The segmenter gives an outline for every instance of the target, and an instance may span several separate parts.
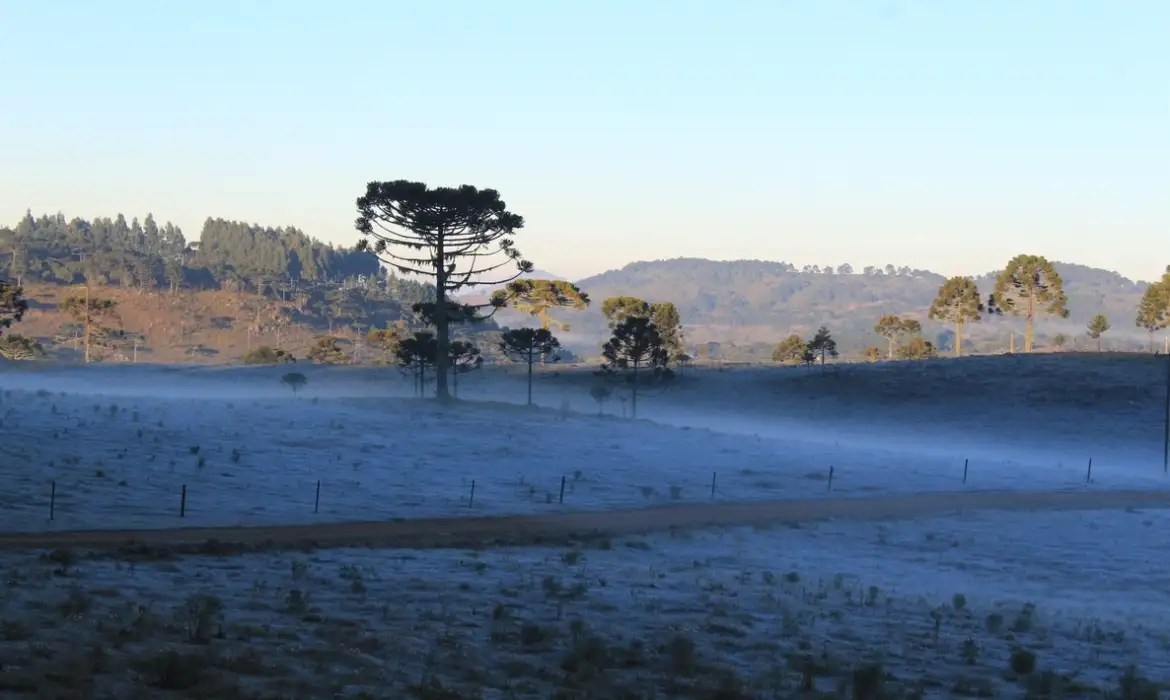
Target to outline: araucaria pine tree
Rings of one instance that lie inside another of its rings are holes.
[[[826,326],[821,326],[814,337],[807,343],[807,350],[815,357],[819,357],[820,363],[823,368],[827,357],[837,358],[838,354],[835,340],[833,339],[829,330]]]
[[[454,394],[458,397],[458,378],[460,374],[469,372],[482,368],[483,360],[480,349],[470,341],[456,340],[449,344],[448,359],[452,370]]]
[[[1101,352],[1101,336],[1111,328],[1110,324],[1106,316],[1102,314],[1096,314],[1090,321],[1087,327],[1087,332],[1090,338],[1095,340],[1097,345],[1097,352]],[[1141,325],[1141,317],[1139,311],[1139,325]]]
[[[657,328],[647,316],[628,316],[613,326],[612,337],[604,344],[602,353],[605,360],[602,370],[611,373],[621,371],[629,372],[631,385],[631,416],[637,418],[637,403],[640,384],[643,373],[649,373],[653,378],[667,373],[668,351]]]
[[[921,323],[914,319],[906,319],[893,315],[885,315],[879,319],[874,329],[876,333],[886,338],[888,342],[888,359],[894,358],[895,343],[898,338],[907,335],[913,335],[921,332]]]
[[[682,362],[686,357],[680,315],[672,302],[648,302],[639,298],[628,296],[618,296],[605,299],[602,305],[602,312],[612,329],[630,316],[639,316],[648,318],[656,328],[667,351],[667,362]]]
[[[1154,351],[1153,344],[1153,334],[1159,330],[1165,329],[1170,323],[1170,271],[1168,271],[1159,282],[1153,283],[1146,289],[1140,302],[1136,318],[1136,324],[1148,332],[1150,353]]]
[[[436,395],[442,400],[450,397],[447,381],[452,322],[465,317],[467,307],[452,302],[452,294],[470,286],[504,284],[533,269],[532,263],[523,259],[511,237],[524,226],[523,217],[508,211],[497,190],[468,186],[430,188],[422,183],[398,180],[390,182],[370,182],[365,194],[357,200],[358,217],[355,225],[363,236],[358,247],[363,250],[371,250],[382,260],[400,272],[428,276],[435,281],[435,300],[430,317],[436,331]]]
[[[568,331],[570,327],[567,323],[557,321],[549,316],[549,311],[554,308],[586,309],[590,302],[589,297],[574,284],[561,280],[533,279],[518,279],[507,284],[505,288],[494,293],[495,305],[509,304],[515,308],[539,319],[543,330],[550,330],[555,326],[562,331]]]
[[[936,298],[931,305],[928,316],[931,320],[952,323],[955,329],[955,343],[954,350],[957,357],[962,355],[962,340],[964,327],[967,323],[979,321],[984,308],[975,281],[971,277],[957,276],[946,280],[940,287]]]
[[[426,372],[428,367],[434,366],[437,352],[437,342],[433,333],[422,331],[415,333],[411,336],[402,339],[395,350],[395,354],[399,367],[413,375],[417,392],[420,396],[424,392]]]
[[[527,364],[527,404],[532,405],[533,370],[534,364],[555,358],[554,354],[560,346],[559,342],[548,329],[519,328],[505,331],[501,336],[500,349],[511,361]]]
[[[997,277],[994,294],[995,303],[1007,313],[1025,318],[1025,352],[1032,352],[1034,321],[1039,314],[1046,313],[1064,318],[1068,316],[1067,297],[1064,292],[1061,277],[1052,264],[1045,257],[1025,254],[1014,257]]]

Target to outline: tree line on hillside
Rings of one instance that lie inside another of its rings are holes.
[[[299,289],[366,278],[386,278],[377,257],[366,251],[339,248],[321,243],[293,227],[273,228],[209,217],[204,223],[198,242],[189,242],[181,230],[170,222],[159,225],[150,213],[142,221],[119,214],[115,218],[67,219],[61,214],[33,217],[30,211],[12,228],[0,228],[0,252],[8,254],[7,276],[18,285],[28,282],[75,284],[82,282],[142,289],[221,288],[252,291],[273,296],[289,296]],[[422,300],[432,296],[421,282],[404,279],[382,281],[408,297]]]
[[[32,274],[24,264],[31,241],[63,251],[47,232],[68,229],[71,241],[85,241],[87,254],[58,259],[49,254],[32,257],[67,266],[34,273],[59,281],[98,278],[100,283],[145,284],[130,261],[135,255],[157,261],[177,256],[186,271],[196,264],[220,285],[245,287],[280,297],[299,296],[299,309],[329,319],[330,333],[317,336],[305,357],[313,361],[332,364],[353,362],[364,348],[379,362],[398,365],[416,376],[420,389],[433,380],[437,397],[449,398],[460,373],[475,370],[489,357],[525,363],[529,366],[555,361],[564,350],[555,334],[569,325],[551,314],[558,309],[585,309],[591,301],[579,286],[565,281],[520,279],[534,268],[517,249],[513,238],[524,225],[523,217],[509,211],[497,191],[472,187],[447,188],[400,180],[370,183],[357,202],[359,241],[352,251],[339,251],[316,243],[294,229],[268,229],[209,218],[199,250],[182,243],[182,234],[171,226],[143,225],[123,219],[65,222],[63,217],[25,218],[15,231],[0,232],[0,242],[14,243],[13,269]],[[955,355],[961,354],[969,326],[987,317],[1014,315],[1025,319],[1024,351],[1032,351],[1035,321],[1044,316],[1068,317],[1068,301],[1063,280],[1053,264],[1038,255],[1019,255],[996,276],[993,291],[984,298],[973,277],[942,278],[926,318],[951,325]],[[626,294],[606,297],[600,307],[607,335],[600,348],[599,388],[615,380],[629,386],[635,413],[638,390],[669,379],[675,367],[689,361],[677,304]],[[423,277],[428,283],[412,282],[420,291],[410,305],[413,321],[397,318],[381,327],[361,322],[363,285],[342,286],[330,294],[310,286],[313,281],[367,269]],[[886,348],[869,347],[868,359],[919,359],[936,355],[940,348],[923,338],[921,321],[887,313],[878,319],[873,331],[886,340]],[[116,309],[88,291],[84,299],[69,297],[60,306],[75,322],[60,342],[83,342],[87,356],[92,344],[116,332]],[[821,321],[811,339],[792,334],[772,350],[775,361],[823,364],[840,353],[828,323]],[[1138,325],[1151,333],[1167,327],[1170,303],[1170,268],[1163,280],[1147,289],[1138,312]],[[476,334],[503,308],[511,308],[540,321],[538,329],[505,329],[491,340]],[[251,348],[245,361],[275,363],[294,360],[281,346],[278,327],[276,344]],[[469,303],[460,291],[484,285],[503,286],[480,303]],[[930,273],[890,267],[880,275],[876,268],[860,276],[932,277]],[[1098,340],[1110,328],[1108,318],[1091,318],[1087,333]],[[332,334],[334,320],[355,328],[352,342]],[[842,266],[835,273],[852,274],[852,267]]]
[[[673,300],[696,339],[716,341],[719,346],[696,346],[699,355],[731,361],[759,361],[768,359],[775,345],[767,329],[791,329],[810,337],[821,324],[832,328],[842,353],[853,356],[874,343],[885,349],[886,342],[873,343],[873,323],[883,314],[911,315],[922,323],[924,336],[935,342],[940,352],[953,350],[953,335],[947,327],[927,319],[927,311],[946,277],[922,269],[899,275],[831,274],[814,274],[790,263],[753,260],[717,261],[689,258],[641,261],[576,282],[599,298],[620,294]],[[1131,315],[1147,285],[1106,270],[1054,261],[1053,266],[1064,279],[1070,317],[1043,324],[1038,341],[1052,341],[1056,332],[1074,336],[1099,312],[1117,320]],[[1024,321],[976,324],[963,339],[964,349],[979,347],[982,352],[1009,343],[1008,330],[1017,325],[1022,338]],[[575,315],[572,343],[580,348],[607,333],[602,316],[596,313]],[[1145,335],[1120,322],[1111,334],[1114,344],[1147,341]],[[996,273],[973,276],[984,295],[994,287]]]
[[[1051,262],[1042,256],[1022,254],[1013,258],[996,277],[993,290],[984,302],[973,277],[957,276],[944,280],[926,316],[931,320],[949,324],[953,327],[954,355],[961,356],[964,333],[969,324],[983,320],[984,315],[992,317],[1007,315],[1022,317],[1025,322],[1024,352],[1032,352],[1036,321],[1045,316],[1068,318],[1068,299],[1062,278]],[[917,319],[884,314],[872,329],[889,343],[884,353],[886,359],[922,359],[935,356],[938,348],[921,336],[922,326]],[[1149,351],[1154,352],[1153,334],[1170,326],[1170,265],[1161,280],[1148,286],[1136,311],[1135,324],[1149,334]],[[790,336],[776,345],[772,358],[779,362],[811,364],[811,351],[826,330],[823,326],[816,338],[806,342],[797,335]],[[1105,314],[1096,314],[1086,324],[1086,335],[1096,341],[1099,352],[1101,336],[1112,327]],[[880,359],[884,352],[878,347],[869,347],[864,355],[869,361]],[[1053,342],[1060,349],[1067,341],[1067,336],[1058,333]]]

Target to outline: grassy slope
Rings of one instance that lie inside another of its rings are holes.
[[[237,362],[249,345],[248,322],[251,314],[243,308],[252,295],[223,291],[186,292],[178,296],[155,290],[147,291],[129,290],[117,287],[95,287],[90,290],[93,295],[115,300],[124,331],[141,334],[145,339],[138,356],[139,361],[166,363],[188,362],[207,363]],[[27,285],[25,292],[31,309],[22,322],[13,328],[13,332],[38,338],[49,349],[48,342],[71,318],[59,311],[57,305],[65,297],[84,288],[46,285]],[[304,324],[292,323],[281,331],[281,345],[302,358],[313,337],[325,330]],[[276,344],[276,332],[252,334],[251,345]],[[68,348],[52,348],[51,352],[62,359],[70,359],[74,353]],[[206,350],[192,355],[187,349],[194,344],[202,345]],[[290,309],[295,305],[288,303],[284,307]]]

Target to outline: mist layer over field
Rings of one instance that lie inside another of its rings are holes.
[[[1,524],[7,529],[173,526],[183,486],[191,492],[180,524],[257,524],[618,508],[718,500],[755,500],[947,490],[1162,487],[1162,366],[1150,358],[1066,355],[802,368],[688,369],[672,384],[643,391],[637,421],[622,417],[631,404],[614,399],[599,407],[588,395],[595,376],[585,367],[543,367],[536,377],[537,408],[524,407],[525,375],[515,367],[498,367],[460,376],[461,401],[449,407],[413,398],[412,381],[392,368],[295,366],[309,381],[296,397],[279,379],[290,367],[233,367],[4,365],[0,377],[5,393],[5,431],[22,437],[3,446],[9,482]],[[55,519],[46,520],[52,497]]]

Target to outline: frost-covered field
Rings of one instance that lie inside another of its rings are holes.
[[[16,697],[417,698],[582,698],[999,697],[1157,697],[1154,682],[1170,681],[1169,510],[994,513],[884,522],[854,520],[762,529],[732,528],[471,551],[343,549],[185,557],[150,548],[101,557],[65,550],[0,554],[0,695]],[[409,398],[410,384],[391,371],[302,367],[310,383],[297,399],[278,383],[283,368],[1,366],[0,531],[369,520],[440,515],[552,512],[708,501],[714,473],[717,500],[819,498],[831,493],[850,496],[963,489],[1073,489],[1162,488],[1160,391],[1151,363],[1095,358],[981,359],[954,363],[907,363],[829,370],[690,371],[671,389],[644,396],[641,422],[622,419],[612,401],[600,417],[587,397],[587,371],[542,371],[534,409],[515,405],[524,388],[517,374],[494,370],[463,378],[461,404],[445,408]],[[178,517],[181,486],[187,485],[186,518]],[[56,484],[54,521],[48,521],[51,483]]]
[[[533,408],[474,399],[522,395],[522,378],[496,373],[463,378],[463,393],[474,400],[449,408],[405,397],[410,385],[394,371],[367,369],[339,370],[305,367],[311,381],[297,399],[279,383],[282,368],[47,367],[0,372],[3,397],[1,429],[18,438],[0,442],[0,531],[377,520],[442,515],[552,512],[571,509],[606,509],[705,501],[720,501],[826,496],[833,467],[832,493],[847,495],[962,489],[1033,489],[1163,487],[1168,483],[1147,445],[1106,435],[1090,448],[1066,449],[1048,432],[1028,426],[1030,407],[993,406],[988,415],[968,414],[981,425],[999,419],[1000,429],[960,433],[964,423],[938,419],[927,402],[917,418],[875,433],[860,422],[843,423],[834,410],[795,411],[788,396],[768,418],[733,373],[711,373],[682,382],[677,394],[648,393],[645,421],[597,414],[587,398],[571,393],[572,375],[564,372],[561,398],[569,405]],[[721,381],[741,387],[747,409],[741,419],[713,412],[707,421],[698,410],[703,389],[722,407]],[[1066,416],[1071,429],[1095,435],[1088,410]],[[790,374],[782,376],[837,382],[819,373]],[[869,410],[879,422],[885,410],[873,400]],[[1088,458],[1093,457],[1093,484],[1086,485]],[[545,377],[546,398],[559,380]],[[184,518],[179,518],[183,486],[187,492]],[[1019,433],[1033,436],[1033,445],[1020,444]],[[967,484],[963,484],[964,460],[970,460]]]
[[[555,547],[469,551],[384,551],[360,549],[179,558],[91,559],[67,551],[0,555],[5,594],[0,600],[0,689],[6,697],[110,697],[457,698],[572,697],[792,698],[806,682],[828,697],[1090,697],[1153,698],[1152,682],[1170,680],[1170,558],[1166,538],[1170,512],[1105,511],[1092,513],[996,514],[882,523],[842,522],[755,530],[742,528],[594,541]]]

